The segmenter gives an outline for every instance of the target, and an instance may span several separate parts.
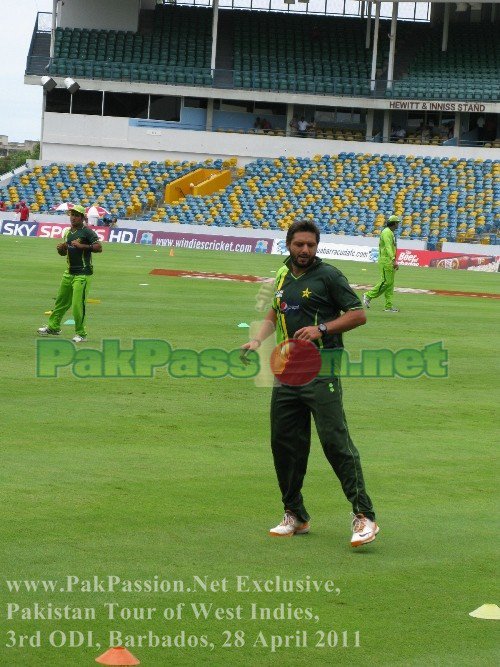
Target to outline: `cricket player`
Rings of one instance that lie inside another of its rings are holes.
[[[271,399],[271,444],[275,467],[284,507],[283,521],[269,531],[271,536],[289,537],[310,532],[310,517],[305,507],[301,490],[306,471],[310,447],[312,415],[326,457],[338,478],[345,496],[352,505],[353,514],[351,546],[356,547],[372,542],[379,531],[372,503],[366,491],[359,454],[350,437],[343,408],[341,381],[333,372],[327,377],[317,377],[298,387],[276,380]],[[289,255],[276,277],[274,301],[255,339],[242,346],[242,353],[257,350],[264,339],[276,332],[278,343],[288,340],[309,341],[320,349],[343,349],[342,334],[366,323],[366,316],[359,299],[339,270],[316,257],[320,234],[316,225],[307,219],[292,224],[287,232],[286,243]]]
[[[57,245],[58,254],[67,258],[67,268],[64,273],[54,307],[46,326],[41,327],[36,331],[40,336],[60,335],[61,331],[60,327],[62,318],[71,306],[74,322],[75,320],[75,335],[72,340],[77,343],[86,341],[87,333],[85,324],[86,308],[86,300],[93,272],[92,259],[92,253],[102,253],[102,246],[96,232],[84,225],[85,215],[85,207],[77,205],[69,211],[71,227],[66,230],[63,237],[63,242]]]
[[[392,214],[389,218],[386,226],[380,234],[379,243],[379,256],[378,261],[380,269],[380,280],[372,289],[363,295],[363,303],[366,308],[370,308],[370,304],[371,300],[385,293],[385,312],[399,312],[399,309],[393,306],[393,300],[395,273],[398,269],[398,265],[396,259],[396,246],[395,231],[398,225],[402,221],[400,217]]]

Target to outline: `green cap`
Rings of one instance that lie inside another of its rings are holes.
[[[389,223],[395,222],[400,224],[401,220],[400,216],[396,215],[391,215],[388,220]]]
[[[70,209],[70,213],[75,211],[81,215],[83,217],[84,217],[86,212],[84,207],[80,205],[76,205],[72,208]]]

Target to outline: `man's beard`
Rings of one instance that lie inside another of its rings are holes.
[[[291,260],[292,264],[296,269],[303,270],[309,268],[314,262],[316,257],[315,255],[307,257],[307,262],[304,258],[299,261],[300,254],[294,254],[290,253]]]

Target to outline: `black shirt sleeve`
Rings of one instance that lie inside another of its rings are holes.
[[[89,245],[98,242],[100,242],[99,238],[97,234],[94,230],[87,228],[86,231],[86,238],[89,244]]]
[[[360,300],[349,284],[346,277],[337,269],[335,267],[331,267],[327,277],[327,284],[329,296],[332,302],[335,306],[337,310],[345,312],[356,309],[361,309],[362,305]]]

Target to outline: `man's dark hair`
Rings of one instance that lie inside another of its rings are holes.
[[[286,238],[286,242],[287,246],[290,245],[294,235],[299,232],[308,232],[313,233],[316,237],[316,242],[319,243],[320,237],[320,231],[316,224],[309,220],[298,220],[292,224],[289,228],[287,232]]]

